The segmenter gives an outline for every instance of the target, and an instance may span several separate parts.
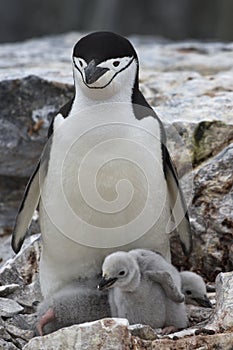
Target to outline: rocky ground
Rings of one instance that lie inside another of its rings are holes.
[[[182,255],[176,236],[172,237],[173,262],[178,267],[200,272],[207,282],[213,282],[219,273],[233,270],[233,202],[232,198],[233,172],[233,44],[186,42],[175,43],[134,37],[132,39],[138,52],[141,64],[140,81],[143,93],[154,107],[165,125],[168,137],[168,144],[182,182],[189,208],[194,238],[194,248],[191,256],[186,258]],[[0,256],[2,267],[0,275],[0,349],[21,349],[32,336],[31,327],[34,321],[36,304],[40,298],[37,274],[40,246],[38,240],[12,261],[13,253],[10,247],[10,235],[16,213],[25,185],[45,142],[48,125],[51,118],[57,111],[73,94],[71,63],[70,58],[72,46],[80,37],[79,32],[70,34],[33,40],[22,43],[0,45],[0,99],[1,103],[0,124]],[[140,340],[124,321],[117,322],[110,320],[83,326],[73,326],[70,330],[58,331],[55,335],[34,339],[24,349],[54,349],[58,347],[56,341],[69,339],[70,348],[75,350],[74,342],[83,341],[83,337],[77,340],[78,335],[94,333],[99,329],[99,339],[104,339],[109,342],[108,336],[112,335],[112,344],[124,334],[124,342],[119,349],[128,349],[134,348],[145,349],[195,349],[199,348],[212,349],[211,344],[219,344],[218,349],[229,349],[233,341],[232,327],[233,323],[230,317],[223,327],[222,309],[230,316],[231,303],[226,301],[232,293],[232,275],[225,273],[219,280],[219,289],[227,281],[227,293],[219,292],[217,300],[217,307],[212,318],[209,335],[203,334],[172,339],[145,340],[146,335],[139,334],[144,340]],[[36,215],[30,233],[39,232]],[[98,349],[98,345],[86,344],[84,349]],[[118,349],[104,345],[104,349]],[[195,322],[195,311],[191,316]]]

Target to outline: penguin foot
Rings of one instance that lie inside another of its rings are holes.
[[[43,336],[43,329],[45,325],[51,322],[55,319],[55,315],[53,309],[51,308],[49,308],[46,312],[39,320],[36,325],[36,329],[37,333],[41,336]]]

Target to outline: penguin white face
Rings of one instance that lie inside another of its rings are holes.
[[[88,88],[93,89],[101,89],[105,88],[116,78],[118,74],[121,74],[120,80],[125,81],[124,76],[124,70],[128,68],[133,63],[134,59],[133,57],[113,58],[96,64],[95,59],[92,59],[88,64],[84,59],[80,57],[73,57],[74,65],[75,69],[77,69],[81,75],[82,81]]]
[[[186,304],[190,304],[200,306],[207,307],[211,308],[212,306],[211,302],[208,297],[207,295],[206,286],[202,277],[198,275],[195,273],[188,271],[184,271],[180,273],[180,274],[182,282],[182,291],[185,296],[185,300]]]
[[[118,287],[124,289],[130,289],[135,283],[134,279],[138,279],[140,275],[139,269],[137,264],[135,260],[125,252],[116,252],[106,257],[102,269],[102,279],[99,285],[99,289],[101,290],[113,287]]]
[[[131,91],[134,84],[138,82],[138,62],[136,53],[133,47],[128,40],[116,34],[108,32],[96,32],[83,38],[75,45],[73,53],[73,61],[74,75],[76,87],[89,96],[93,93],[93,95],[101,94],[101,90],[104,90],[106,97],[106,91],[111,95],[115,94],[126,87],[131,85]]]

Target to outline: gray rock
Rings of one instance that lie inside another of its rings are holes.
[[[198,324],[203,322],[209,319],[213,312],[212,309],[209,308],[199,307],[192,305],[186,305],[186,308],[189,322],[189,326],[193,326],[194,327]]]
[[[204,75],[208,75],[215,74],[222,71],[224,72],[232,69],[232,53],[233,47],[232,43],[225,44],[223,43],[202,43],[197,41],[187,42],[167,43],[169,44],[147,45],[142,44],[138,47],[139,55],[142,63],[142,67],[156,71],[165,72],[170,72],[177,71],[181,73],[184,71],[197,72]]]
[[[211,329],[215,329],[217,331],[223,331],[232,330],[233,326],[233,306],[232,302],[233,296],[233,272],[226,273],[221,273],[217,276],[216,281],[216,306],[213,314],[209,322],[207,327]]]
[[[29,284],[33,281],[35,276],[38,271],[38,267],[40,255],[40,250],[41,248],[39,240],[40,235],[36,235],[27,238],[19,254],[18,254],[13,258],[8,260],[0,269],[0,284],[3,285],[13,284],[15,283],[21,285],[25,284]]]
[[[9,317],[21,312],[25,309],[21,306],[15,301],[8,298],[4,298],[0,297],[0,316]]]
[[[5,263],[5,265],[0,268],[0,284],[3,285],[14,284],[22,285],[23,283],[23,279],[19,274],[17,268],[14,263],[14,261],[15,260],[11,259]]]
[[[232,124],[225,123],[219,120],[214,120],[210,121],[204,120],[197,123],[181,121],[183,122],[174,122],[171,124],[166,124],[166,129],[168,140],[168,147],[173,157],[178,173],[180,177],[189,172],[205,161],[221,152],[224,148],[233,142],[233,117],[232,120]]]
[[[153,350],[185,350],[189,349],[208,350],[216,349],[221,350],[232,350],[233,338],[233,333],[216,334],[210,335],[206,335],[203,331],[203,334],[192,336],[188,336],[180,338],[177,338],[177,336],[173,336],[173,339],[162,339],[156,340],[152,342],[151,346]]]
[[[0,161],[1,171],[0,176],[7,176],[26,178],[30,175],[37,161],[45,143],[48,126],[53,115],[56,114],[59,108],[70,99],[73,94],[73,88],[67,85],[63,85],[56,82],[50,82],[43,80],[39,77],[30,75],[22,79],[9,80],[0,81],[0,97],[1,101],[0,126],[1,137],[0,148],[1,154]]]
[[[221,152],[203,165],[184,177],[182,183],[188,203],[190,203],[189,210],[193,231],[194,242],[192,255],[187,259],[182,259],[179,250],[178,241],[173,238],[173,252],[174,250],[173,259],[174,264],[183,268],[192,269],[201,272],[202,276],[210,281],[214,281],[219,272],[231,271],[233,269],[232,250],[233,235],[232,231],[233,225],[233,218],[232,214],[233,210],[232,192],[233,186],[233,144],[231,144]],[[192,192],[192,196],[190,198],[190,192]],[[189,190],[192,186],[192,191]]]
[[[34,334],[33,330],[26,330],[19,328],[12,324],[8,324],[10,323],[6,324],[5,323],[5,328],[7,332],[15,338],[19,338],[24,340],[28,342],[34,335]]]
[[[134,325],[130,325],[128,328],[130,332],[133,336],[139,337],[141,339],[153,341],[152,340],[158,339],[158,335],[157,335],[156,331],[149,326],[147,325],[138,324]]]
[[[17,284],[10,284],[8,285],[0,286],[0,297],[3,297],[8,295],[14,292],[18,289],[19,289],[20,286]]]
[[[73,350],[77,349],[88,350],[92,350],[103,349],[108,350],[112,349],[116,350],[129,349],[132,347],[132,338],[130,333],[128,330],[128,321],[124,319],[103,319],[98,321],[76,325],[66,328],[61,329],[55,332],[45,336],[33,338],[22,350],[37,350],[54,349],[58,348],[61,350]]]
[[[18,350],[19,348],[15,346],[12,342],[8,342],[3,339],[0,339],[0,349],[7,350]]]

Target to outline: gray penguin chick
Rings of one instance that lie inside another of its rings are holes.
[[[84,286],[77,282],[73,282],[59,290],[50,297],[46,299],[39,305],[37,313],[38,315],[36,327],[36,335],[42,335],[50,333],[64,327],[96,320],[101,318],[110,317],[111,313],[107,297],[107,293],[103,294],[95,288],[91,288],[88,286]]]
[[[207,295],[207,292],[205,283],[202,277],[199,275],[193,272],[189,271],[182,271],[180,273],[182,284],[182,291],[185,296],[185,303],[210,308],[212,308],[212,304]]]
[[[150,251],[139,249],[128,252],[116,252],[106,257],[102,267],[103,277],[99,285],[99,290],[110,288],[109,301],[111,308],[112,316],[123,317],[127,318],[131,324],[140,323],[149,325],[154,328],[161,328],[171,326],[178,328],[183,328],[187,326],[187,318],[184,302],[184,297],[180,290],[181,283],[179,273],[171,264],[167,263],[165,259],[159,254]],[[173,279],[172,271],[177,276]],[[179,281],[176,286],[175,280]],[[171,292],[174,291],[174,296]]]
[[[138,263],[140,267],[140,272],[148,274],[153,281],[161,284],[168,298],[176,302],[180,303],[184,301],[184,296],[181,290],[181,278],[177,269],[170,263],[159,253],[145,249],[134,249],[129,252],[132,256],[134,256]]]

